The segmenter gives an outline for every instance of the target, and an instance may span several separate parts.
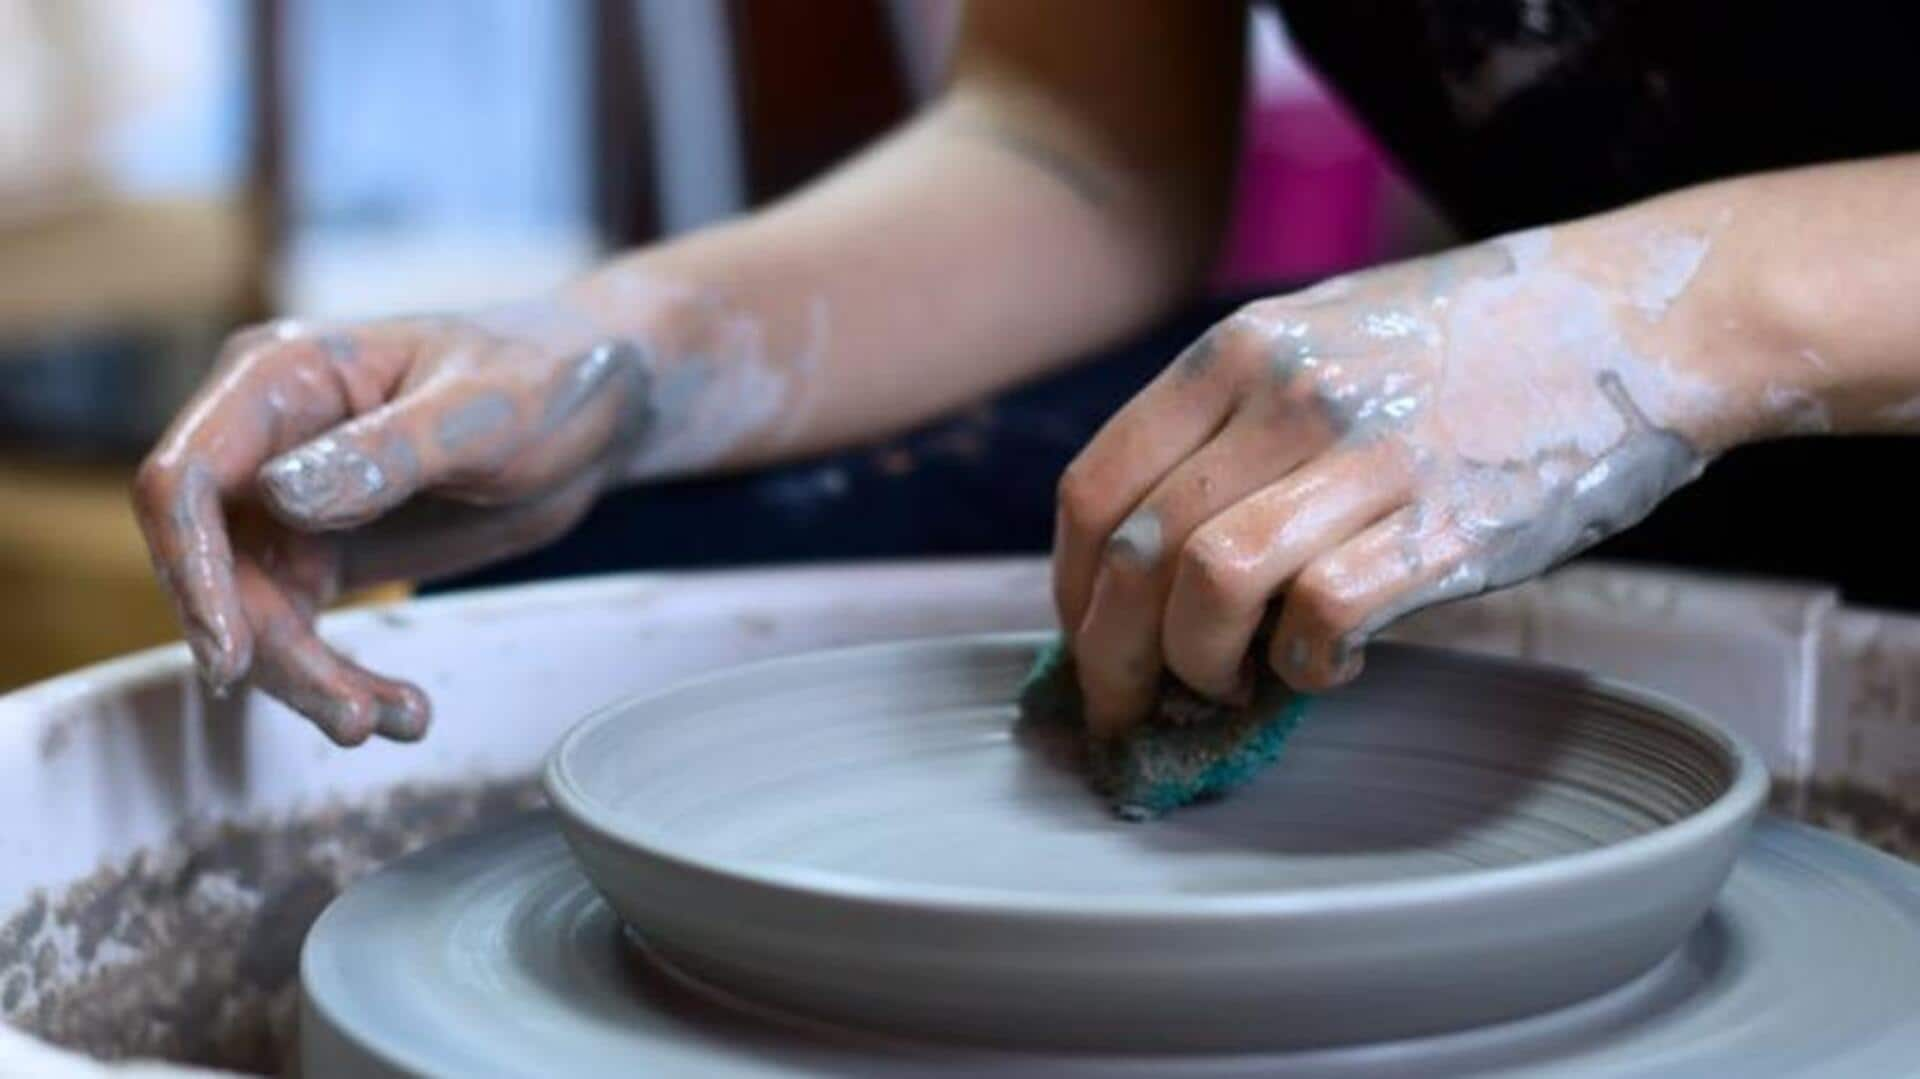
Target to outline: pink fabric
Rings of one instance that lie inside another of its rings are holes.
[[[1228,238],[1212,282],[1220,291],[1242,291],[1253,286],[1313,279],[1369,262],[1380,256],[1384,239],[1382,203],[1389,166],[1366,132],[1337,101],[1324,93],[1292,93],[1279,98],[1251,101]]]

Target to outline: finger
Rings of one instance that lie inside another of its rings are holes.
[[[251,637],[234,581],[232,548],[222,516],[222,500],[250,485],[254,468],[278,447],[311,435],[363,401],[377,399],[394,363],[361,364],[359,355],[332,336],[279,341],[257,333],[237,338],[232,357],[184,410],[143,465],[134,485],[133,505],[159,578],[173,599],[202,672],[217,687],[228,686],[244,675],[250,663]]]
[[[350,589],[402,579],[427,580],[447,576],[543,546],[557,538],[578,522],[592,504],[600,485],[600,470],[586,470],[545,495],[512,505],[480,507],[431,498],[414,501],[360,534],[355,534],[343,555],[342,579]]]
[[[1235,410],[1246,368],[1257,362],[1262,343],[1236,320],[1228,320],[1208,332],[1107,422],[1064,472],[1059,485],[1053,549],[1053,585],[1056,609],[1063,630],[1071,636],[1084,621],[1106,542],[1136,505],[1175,467],[1214,437]]]
[[[1323,423],[1295,422],[1257,410],[1242,409],[1219,435],[1171,471],[1106,540],[1086,615],[1075,635],[1077,664],[1089,725],[1106,734],[1118,734],[1149,711],[1161,677],[1164,609],[1179,552],[1195,528],[1235,502],[1287,472],[1324,448],[1331,435]],[[1219,695],[1233,697],[1235,688],[1228,686]]]
[[[1166,664],[1181,680],[1202,694],[1223,698],[1242,689],[1249,677],[1249,647],[1273,599],[1313,559],[1334,549],[1401,505],[1408,495],[1408,475],[1387,443],[1371,443],[1325,456],[1234,504],[1196,529],[1178,555],[1162,628]]]
[[[1289,588],[1268,659],[1291,685],[1304,690],[1324,689],[1349,681],[1360,672],[1368,639],[1411,611],[1482,590],[1483,577],[1473,571],[1469,546],[1456,529],[1429,519],[1417,506],[1404,508],[1310,563]]]
[[[382,515],[427,489],[446,485],[500,467],[523,439],[530,409],[525,393],[505,384],[483,383],[448,376],[414,387],[390,403],[271,459],[259,471],[260,491],[270,510],[296,528],[319,531],[352,528]]]
[[[233,554],[222,522],[219,488],[209,468],[196,463],[162,473],[144,468],[135,482],[135,512],[159,580],[173,602],[198,670],[219,692],[243,678],[251,663],[252,641],[249,626],[232,574]]]
[[[303,610],[258,568],[243,560],[237,572],[256,626],[257,652],[254,677],[258,686],[313,721],[328,738],[343,746],[359,745],[375,734],[397,741],[416,741],[425,735],[431,713],[424,693],[413,685],[375,675],[344,657],[319,638],[313,629],[311,613]]]
[[[523,497],[574,473],[640,421],[650,397],[651,375],[643,353],[633,345],[617,342],[586,351],[546,384],[476,381],[450,375],[414,386],[389,404],[271,460],[260,471],[261,490],[273,512],[296,527],[313,530],[341,529],[366,523],[426,490],[491,503]]]

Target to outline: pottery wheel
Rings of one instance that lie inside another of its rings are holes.
[[[1537,1018],[1413,1041],[1260,1057],[1108,1057],[1013,1053],[904,1042],[789,1019],[706,990],[651,957],[623,929],[574,864],[548,813],[534,813],[496,830],[451,840],[404,859],[350,889],[315,923],[303,953],[302,1072],[311,1079],[388,1074],[469,1075],[637,1074],[730,1077],[786,1075],[976,1075],[989,1068],[1003,1074],[1115,1076],[1445,1076],[1488,1073],[1614,1076],[1803,1076],[1908,1074],[1920,1054],[1920,869],[1833,835],[1778,819],[1759,822],[1712,912],[1674,956],[1638,980],[1603,997]]]

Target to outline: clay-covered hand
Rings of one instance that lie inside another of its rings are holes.
[[[1706,237],[1654,234],[1582,248],[1560,231],[1541,230],[1325,283],[1308,291],[1252,304],[1210,331],[1109,422],[1062,477],[1053,569],[1057,610],[1074,643],[1091,723],[1113,733],[1143,716],[1164,670],[1217,700],[1247,692],[1254,662],[1266,662],[1297,689],[1324,689],[1356,675],[1368,637],[1413,609],[1521,581],[1630,524],[1698,472],[1718,440],[1731,398],[1690,361],[1686,320],[1666,317],[1709,249]],[[1250,657],[1250,643],[1277,607],[1266,656]]]
[[[332,740],[353,745],[375,734],[406,741],[423,735],[429,704],[417,687],[372,673],[325,644],[314,632],[315,614],[343,590],[380,582],[448,573],[532,548],[560,534],[581,517],[608,478],[631,466],[634,446],[648,430],[657,378],[649,343],[636,335],[595,335],[580,322],[527,306],[471,317],[407,318],[336,327],[275,324],[238,333],[225,347],[213,373],[144,464],[136,481],[135,506],[159,576],[176,602],[199,668],[217,689],[249,679],[312,719]]]

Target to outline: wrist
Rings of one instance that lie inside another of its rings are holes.
[[[625,338],[645,343],[653,352],[682,353],[694,342],[711,335],[726,306],[717,290],[693,283],[656,265],[660,252],[651,251],[623,256],[560,288],[555,300],[578,319],[596,339]]]
[[[672,282],[649,271],[635,255],[611,263],[548,292],[462,311],[455,317],[495,337],[555,358],[571,357],[603,345],[625,342],[640,346],[651,355],[676,350],[676,343],[698,339],[716,304],[703,301],[700,291]]]
[[[1614,296],[1615,318],[1626,346],[1666,374],[1662,378],[1673,390],[1670,409],[1649,411],[1656,422],[1678,433],[1709,457],[1745,443],[1793,435],[1823,433],[1833,428],[1831,367],[1808,345],[1801,329],[1804,304],[1780,283],[1767,259],[1754,257],[1723,207],[1653,205],[1577,222],[1564,228],[1565,247],[1578,272]]]
[[[612,382],[620,388],[619,420],[590,462],[601,492],[642,479],[697,471],[711,463],[703,430],[724,426],[726,401],[707,391],[728,380],[715,375],[725,367],[725,306],[714,294],[666,281],[640,264],[639,255],[610,263],[549,293],[467,311],[453,317],[534,368],[551,368],[562,385],[594,386]]]
[[[1836,427],[1834,368],[1811,343],[1804,329],[1804,305],[1765,259],[1746,258],[1739,245],[1729,243],[1686,303],[1678,305],[1672,335],[1683,365],[1720,386],[1724,402],[1705,437],[1714,453],[1744,443],[1787,437],[1830,433]]]
[[[818,367],[820,342],[808,307],[796,318],[774,318],[732,296],[732,286],[711,285],[661,267],[677,254],[672,246],[619,260],[563,289],[557,301],[591,328],[591,348],[614,344],[637,349],[646,372],[646,423],[608,472],[607,485],[690,475],[748,464],[776,455],[793,432],[792,405],[805,394],[799,384]]]
[[[1911,432],[1920,416],[1920,382],[1916,382],[1910,358],[1914,350],[1911,312],[1920,309],[1902,305],[1896,274],[1887,274],[1887,265],[1859,259],[1826,267],[1810,266],[1806,253],[1790,243],[1755,252],[1748,260],[1745,315],[1755,325],[1759,351],[1771,358],[1775,381],[1818,402],[1825,411],[1828,432],[1847,434]]]

